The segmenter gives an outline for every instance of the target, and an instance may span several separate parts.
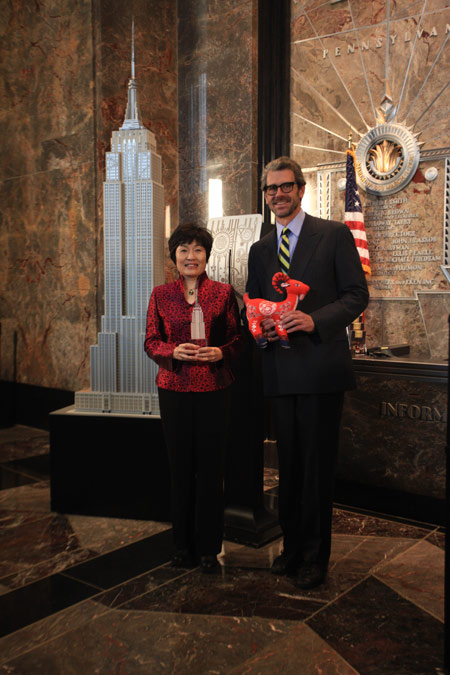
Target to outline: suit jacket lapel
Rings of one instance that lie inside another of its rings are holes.
[[[301,230],[299,239],[296,246],[289,270],[291,278],[301,281],[310,260],[314,252],[322,237],[320,233],[315,230],[313,218],[306,213],[304,222]]]
[[[266,243],[264,254],[265,260],[264,259],[266,273],[270,280],[270,284],[274,274],[280,271],[280,266],[278,258],[277,241],[277,232],[275,227],[274,231],[268,239]]]

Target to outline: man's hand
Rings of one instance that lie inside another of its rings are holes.
[[[292,333],[298,331],[303,331],[307,333],[312,333],[316,327],[311,316],[302,312],[299,310],[292,310],[282,315],[281,322],[287,333]]]
[[[271,318],[266,318],[261,322],[261,326],[263,334],[267,339],[270,342],[274,341],[279,340],[279,336],[277,334],[275,330],[275,321]]]

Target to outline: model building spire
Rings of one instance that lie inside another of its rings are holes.
[[[128,96],[127,107],[124,121],[121,128],[126,130],[131,129],[143,129],[144,127],[141,120],[138,102],[138,86],[135,77],[135,53],[134,30],[134,17],[132,23],[132,37],[131,60],[131,75],[128,86]]]

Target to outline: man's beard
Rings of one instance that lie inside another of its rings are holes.
[[[277,206],[281,206],[284,208],[288,205],[288,210],[283,212],[280,217],[287,217],[291,215],[299,207],[300,202],[295,200],[290,202],[285,200],[279,201],[275,205],[272,201],[272,207],[271,209],[277,217]]]

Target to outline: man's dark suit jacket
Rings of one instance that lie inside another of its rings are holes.
[[[316,329],[311,335],[300,331],[289,334],[291,349],[284,349],[276,342],[269,343],[263,355],[264,389],[267,395],[334,392],[352,389],[355,385],[346,328],[367,306],[369,296],[364,273],[351,231],[345,224],[321,219],[306,214],[297,245],[290,265],[289,276],[310,285],[310,292],[296,308],[312,316]],[[278,302],[282,297],[272,286],[272,276],[280,270],[277,252],[277,234],[275,229],[253,245],[249,254],[247,291],[250,298],[262,298]]]

